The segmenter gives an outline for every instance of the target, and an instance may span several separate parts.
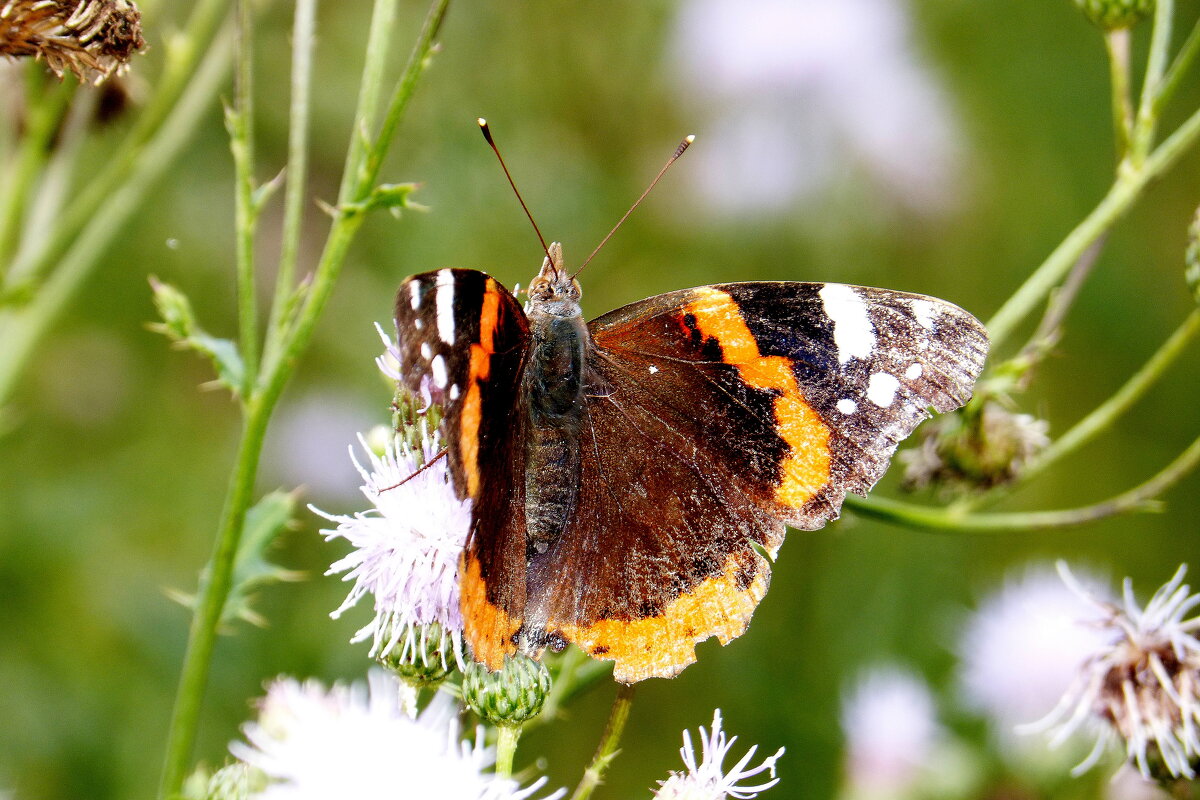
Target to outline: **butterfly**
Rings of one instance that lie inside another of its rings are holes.
[[[585,323],[580,306],[580,282],[564,268],[561,244],[553,243],[529,289],[524,309],[510,290],[479,270],[448,268],[409,277],[399,288],[395,313],[402,384],[443,407],[442,432],[456,494],[472,501],[472,523],[459,568],[464,635],[476,660],[495,670],[517,652],[537,657],[573,643],[595,658],[614,661],[614,679],[627,683],[675,675],[695,660],[695,644],[714,636],[724,644],[743,633],[770,583],[770,567],[788,527],[812,530],[835,518],[847,492],[865,494],[883,474],[898,443],[934,410],[945,413],[966,403],[987,354],[987,332],[973,316],[949,302],[914,294],[833,283],[742,282],[683,289],[641,300]]]

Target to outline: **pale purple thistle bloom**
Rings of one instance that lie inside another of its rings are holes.
[[[463,623],[460,610],[457,569],[470,524],[470,503],[456,498],[445,457],[431,462],[441,449],[435,437],[425,430],[420,456],[394,437],[381,456],[374,453],[360,437],[370,462],[366,468],[350,452],[364,482],[362,491],[375,507],[348,517],[312,510],[339,525],[335,530],[323,530],[326,539],[345,538],[355,549],[332,565],[326,574],[345,573],[343,580],[355,582],[345,601],[331,616],[338,617],[367,594],[373,595],[375,616],[351,641],[373,640],[371,655],[388,652],[403,640],[406,649],[416,645],[417,629],[435,622],[451,633],[461,632]],[[431,465],[417,473],[423,464]]]
[[[684,746],[680,751],[684,763],[687,768],[686,772],[672,772],[666,781],[661,781],[655,796],[656,800],[723,800],[728,797],[743,800],[754,797],[778,783],[775,773],[775,763],[784,754],[784,747],[755,767],[747,768],[758,748],[754,746],[728,771],[723,770],[722,763],[736,741],[737,736],[727,739],[721,728],[721,716],[718,708],[714,713],[711,735],[702,725],[698,730],[702,751],[701,761],[697,763],[689,731],[683,731]],[[768,771],[772,779],[756,785],[745,786],[738,783]]]
[[[419,716],[411,713],[416,692],[379,669],[369,673],[369,688],[360,683],[351,686],[335,685],[327,690],[319,682],[279,679],[269,686],[257,721],[244,725],[245,742],[235,741],[229,745],[233,755],[268,778],[267,789],[253,795],[254,800],[327,800],[335,797],[350,800],[383,800],[387,798],[436,797],[451,800],[525,800],[546,783],[544,776],[523,790],[515,780],[498,778],[483,771],[494,762],[494,750],[483,743],[483,728],[477,728],[474,740],[461,740],[452,700],[445,694],[438,695]]]
[[[966,621],[958,647],[961,664],[958,678],[967,706],[984,713],[993,724],[993,731],[1004,751],[1023,758],[1031,741],[1014,736],[1016,726],[1038,718],[1065,693],[1088,656],[1106,643],[1106,636],[1095,624],[1094,605],[1067,588],[1049,565],[1041,562],[1030,565],[1020,574],[1010,576],[1001,588],[982,599],[977,609]],[[1103,594],[1103,580],[1084,576],[1084,580],[1094,597]]]
[[[1127,759],[1147,778],[1162,778],[1151,762],[1159,760],[1171,777],[1195,778],[1200,750],[1200,641],[1196,638],[1200,617],[1185,618],[1200,605],[1200,595],[1193,595],[1183,580],[1187,566],[1181,566],[1170,581],[1159,589],[1143,609],[1135,600],[1130,579],[1125,579],[1121,605],[1098,600],[1076,581],[1064,562],[1058,564],[1063,581],[1104,615],[1098,625],[1111,636],[1108,644],[1092,653],[1082,665],[1078,676],[1054,710],[1029,730],[1056,729],[1052,742],[1058,743],[1085,727],[1098,731],[1092,754],[1074,769],[1077,775],[1095,764],[1114,737],[1124,740]]]

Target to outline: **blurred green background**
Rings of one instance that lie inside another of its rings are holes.
[[[372,363],[397,284],[408,274],[447,265],[482,267],[510,286],[528,281],[540,262],[539,247],[473,120],[486,115],[539,225],[577,264],[627,208],[685,133],[697,142],[584,274],[588,316],[655,293],[706,282],[763,279],[841,281],[923,292],[953,300],[985,320],[1103,194],[1113,170],[1107,71],[1100,37],[1067,0],[925,0],[795,4],[812,58],[774,70],[723,61],[703,36],[713,2],[456,2],[441,35],[442,46],[403,124],[383,179],[420,181],[428,214],[376,215],[364,227],[313,343],[275,418],[259,489],[307,487],[305,500],[334,513],[363,507],[346,449],[356,432],[387,421],[390,390]],[[153,793],[188,619],[163,589],[192,590],[210,548],[238,433],[238,414],[225,393],[202,389],[210,370],[144,328],[154,318],[146,277],[151,273],[188,291],[206,328],[224,336],[234,331],[232,168],[219,110],[215,105],[196,137],[49,338],[12,404],[18,425],[0,440],[0,781],[20,798],[132,798]],[[678,762],[679,731],[707,723],[718,706],[740,742],[787,748],[774,798],[823,798],[835,793],[840,771],[839,692],[862,668],[884,659],[909,664],[940,687],[952,688],[957,630],[967,609],[1028,560],[1063,557],[1118,577],[1129,574],[1146,595],[1200,544],[1200,479],[1193,475],[1170,492],[1165,513],[1118,518],[1077,530],[986,535],[941,535],[889,527],[850,515],[817,533],[791,533],[775,570],[773,586],[747,634],[726,648],[708,642],[681,678],[643,684],[617,764],[597,797],[641,797]],[[1120,385],[1191,310],[1182,275],[1186,230],[1200,195],[1200,157],[1192,153],[1118,225],[1057,349],[1020,403],[1060,433]],[[320,540],[320,520],[304,510],[274,555],[310,579],[260,592],[266,629],[242,627],[218,644],[197,758],[219,763],[265,681],[278,674],[355,679],[366,671],[366,646],[346,643],[371,613],[366,606],[330,621],[348,586],[321,574],[345,547]],[[1012,498],[1009,508],[1060,508],[1105,499],[1151,476],[1200,432],[1200,361],[1193,349],[1117,428]],[[326,2],[319,11],[311,193],[333,199],[357,86],[369,3]],[[260,180],[281,166],[286,136],[290,3],[275,2],[258,28]],[[551,786],[573,785],[597,741],[613,691],[603,685],[572,707],[568,718],[524,737],[517,765],[543,754]],[[158,74],[165,36],[188,5],[164,3],[148,24],[149,53],[135,61],[133,80]],[[1167,130],[1200,102],[1200,80],[1190,79],[1168,113]],[[423,4],[404,3],[401,62],[424,14]],[[313,266],[326,224],[313,206],[304,257]],[[1199,4],[1179,3],[1181,33],[1189,30]],[[93,144],[98,160],[118,134],[112,130]],[[876,491],[895,496],[898,469]],[[263,241],[264,264],[276,251],[270,232]],[[718,27],[714,41],[740,45]],[[263,228],[278,230],[277,206]]]

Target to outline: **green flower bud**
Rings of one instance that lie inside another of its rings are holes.
[[[1106,30],[1130,28],[1154,10],[1154,0],[1074,0],[1075,3],[1093,23]]]
[[[463,700],[470,709],[488,723],[496,725],[519,725],[538,715],[541,711],[551,686],[551,678],[545,666],[539,662],[522,655],[506,659],[502,669],[493,673],[481,664],[471,663],[465,670],[462,688]]]
[[[422,688],[438,685],[451,673],[459,662],[460,644],[456,633],[447,631],[435,622],[426,627],[408,629],[392,648],[378,656],[377,660],[411,686]]]

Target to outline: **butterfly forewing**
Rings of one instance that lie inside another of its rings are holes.
[[[740,470],[754,474],[762,503],[790,525],[814,530],[835,517],[847,491],[866,493],[882,475],[896,447],[934,409],[943,413],[965,403],[986,356],[987,334],[978,321],[955,305],[920,295],[839,284],[764,282],[717,285],[669,293],[621,308],[590,323],[597,348],[611,360],[636,364],[650,388],[682,383],[693,389],[683,410],[694,409],[700,447],[716,451],[732,448]]]
[[[511,293],[486,273],[469,269],[444,269],[413,276],[405,281],[398,292],[395,311],[401,376],[407,389],[440,405],[444,414],[442,429],[449,455],[454,484],[460,497],[478,498],[486,465],[498,463],[512,436],[507,426],[515,409],[520,368],[528,347],[529,331],[525,315]]]

